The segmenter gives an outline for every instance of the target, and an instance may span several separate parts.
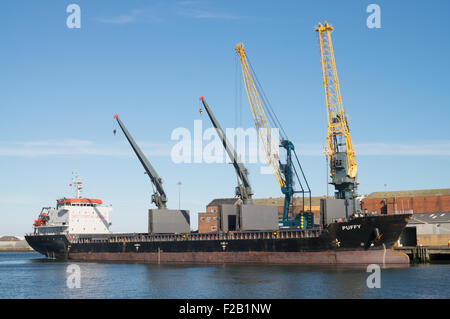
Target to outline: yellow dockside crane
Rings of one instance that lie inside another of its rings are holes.
[[[319,23],[315,29],[319,38],[324,89],[325,93],[328,124],[327,143],[326,153],[329,161],[331,182],[335,187],[335,198],[355,201],[356,196],[357,184],[356,176],[357,174],[357,165],[355,157],[355,151],[352,144],[348,121],[343,108],[337,73],[331,36],[333,29],[326,21],[324,24]]]
[[[281,188],[282,193],[285,195],[283,213],[283,219],[281,222],[281,227],[286,228],[308,228],[313,226],[313,215],[311,212],[311,191],[295,151],[293,143],[287,137],[267,98],[264,93],[248,60],[243,46],[240,42],[235,48],[239,58],[245,87],[255,126],[258,132],[260,142],[264,151],[265,158]],[[278,141],[274,140],[268,120],[275,126],[281,129],[280,146],[286,150],[286,162],[281,163],[277,153]],[[301,211],[299,215],[293,219],[289,219],[289,212],[290,208],[293,203],[293,196],[297,193],[301,193],[303,198]],[[309,211],[305,212],[305,193],[309,195]],[[294,188],[294,180],[296,184],[297,189]]]
[[[253,78],[251,69],[248,62],[242,43],[236,45],[235,49],[239,56],[244,83],[251,111],[260,141],[263,145],[264,155],[267,162],[280,186],[283,187],[286,183],[281,173],[278,154],[276,150],[277,142],[273,140],[272,133],[263,107],[258,89]]]

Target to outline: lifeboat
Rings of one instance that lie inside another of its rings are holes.
[[[39,216],[38,220],[35,220],[33,225],[36,226],[41,226],[45,225],[49,218],[48,214],[46,213],[41,213]]]

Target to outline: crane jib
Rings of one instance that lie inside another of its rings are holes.
[[[226,151],[229,156],[238,177],[244,186],[238,185],[237,190],[239,190],[236,195],[240,197],[244,204],[248,204],[252,202],[252,197],[253,193],[247,173],[247,170],[244,166],[239,160],[239,158],[231,143],[228,140],[224,132],[209,106],[205,100],[203,96],[200,99],[202,102],[209,117],[219,136]]]
[[[152,183],[155,187],[156,191],[152,197],[152,201],[155,203],[158,208],[165,208],[166,206],[167,198],[164,190],[162,186],[162,181],[155,170],[139,147],[134,140],[122,122],[116,114],[115,117],[119,125],[131,146],[139,160],[144,168],[146,173],[149,177]]]
[[[310,211],[311,209],[311,191],[307,182],[294,148],[293,143],[288,140],[286,136],[281,139],[281,145],[286,151],[286,164],[281,163],[277,151],[278,145],[277,141],[274,141],[266,115],[265,108],[273,124],[277,124],[284,134],[284,131],[269,102],[251,66],[248,61],[242,44],[238,44],[235,49],[239,57],[246,92],[253,117],[265,158],[275,177],[281,188],[282,192],[285,196],[283,211],[283,226],[290,227],[303,227],[298,219],[290,220],[288,218],[291,206],[294,204],[293,197],[294,193],[302,193],[303,198],[301,212],[305,212],[305,193],[309,193],[310,202]],[[300,176],[294,166],[295,162],[298,166],[308,191],[303,187]],[[294,190],[294,175],[301,189],[298,191]],[[297,162],[292,161],[292,154],[296,155],[295,156]]]

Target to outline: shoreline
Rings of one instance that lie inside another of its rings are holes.
[[[14,247],[6,248],[2,247],[1,249],[0,247],[0,252],[25,252],[29,251],[30,252],[34,252],[34,250],[30,247]]]

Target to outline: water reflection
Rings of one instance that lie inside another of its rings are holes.
[[[341,265],[299,266],[277,265],[241,265],[225,264],[223,265],[204,266],[194,265],[146,265],[148,281],[154,291],[158,291],[162,298],[184,298],[182,296],[197,298],[340,298],[363,298],[367,296],[368,290],[365,279],[371,274],[366,272],[368,265],[355,265],[347,266]],[[408,268],[408,264],[403,266],[383,267],[382,269],[395,269]]]
[[[49,260],[36,253],[0,253],[0,298],[198,298],[224,298],[228,299],[253,298],[410,298],[450,298],[450,265],[422,265],[412,266],[408,265],[381,267],[381,289],[369,289],[366,284],[367,277],[371,274],[367,272],[367,265],[302,265],[298,266],[280,265],[241,265],[233,264],[211,265],[173,264],[100,263],[92,262],[70,262]],[[68,289],[67,284],[67,267],[72,263],[78,264],[81,272],[81,289]]]

